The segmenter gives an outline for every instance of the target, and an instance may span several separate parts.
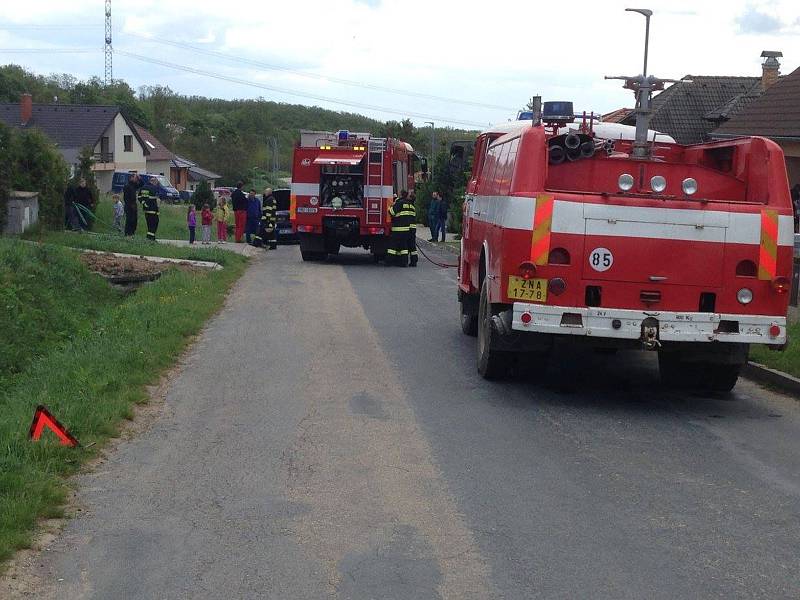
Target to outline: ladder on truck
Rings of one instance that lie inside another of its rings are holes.
[[[378,225],[382,223],[383,217],[384,158],[387,147],[387,138],[370,138],[368,142],[367,165],[367,173],[365,191],[365,197],[367,212],[367,225]]]

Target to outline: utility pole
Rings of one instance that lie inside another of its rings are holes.
[[[104,83],[107,87],[113,83],[113,69],[112,32],[111,9],[111,0],[105,0],[105,64]]]
[[[433,166],[435,161],[435,133],[434,122],[426,122],[424,123],[431,126],[431,155],[429,165],[429,173],[430,171],[429,180],[432,181],[433,177],[434,170]]]
[[[272,151],[272,169],[273,175],[276,175],[278,170],[278,141],[276,137],[271,136],[266,139]]]

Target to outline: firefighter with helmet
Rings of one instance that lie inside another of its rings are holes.
[[[155,242],[159,221],[158,190],[158,180],[153,177],[148,180],[139,190],[137,198],[143,209],[145,217],[147,229],[147,239]]]
[[[265,248],[272,249],[277,249],[277,231],[276,227],[277,223],[277,205],[272,188],[265,188],[262,198],[262,212],[260,224],[259,236]]]
[[[415,228],[416,214],[414,204],[409,201],[407,190],[402,190],[399,197],[388,210],[391,217],[391,232],[390,247],[387,251],[387,263],[407,268],[410,256],[412,267],[417,265],[417,257],[415,239]]]

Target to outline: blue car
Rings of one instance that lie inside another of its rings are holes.
[[[180,192],[174,188],[168,178],[163,175],[149,174],[139,174],[143,178],[155,178],[158,182],[158,194],[159,200],[174,203],[180,202]],[[124,171],[116,171],[113,175],[111,192],[119,194],[130,179],[131,173]]]

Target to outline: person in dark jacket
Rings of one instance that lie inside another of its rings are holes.
[[[242,190],[243,182],[239,181],[236,188],[231,195],[231,201],[234,214],[235,223],[234,238],[237,243],[242,241],[247,219],[247,209],[248,201],[247,197]]]
[[[446,242],[446,229],[449,204],[444,197],[440,197],[439,212],[439,218],[438,225],[441,232],[442,242]]]
[[[125,215],[125,236],[134,236],[137,226],[138,218],[137,199],[138,191],[142,186],[141,179],[137,173],[132,173],[123,189],[123,196]]]
[[[81,229],[88,229],[90,218],[91,220],[91,208],[94,204],[91,190],[88,186],[85,178],[80,178],[78,187],[75,190],[74,197],[75,207],[78,213],[78,222]]]
[[[434,191],[431,195],[431,199],[428,211],[428,220],[431,236],[428,241],[433,242],[438,241],[438,232],[440,204],[441,202],[438,191]]]
[[[72,185],[68,185],[65,191],[64,196],[65,222],[65,228],[74,231],[80,230],[80,227],[76,209],[74,205],[75,199],[75,189]]]
[[[260,221],[262,212],[261,205],[261,200],[257,197],[254,189],[251,189],[248,194],[247,201],[246,227],[245,229],[246,243],[251,244],[257,241],[256,245],[260,246],[261,238],[259,231]]]
[[[156,233],[158,228],[159,222],[158,187],[158,180],[152,177],[149,182],[145,183],[140,189],[138,193],[138,199],[143,208],[147,227],[147,239],[154,242],[156,241]]]

